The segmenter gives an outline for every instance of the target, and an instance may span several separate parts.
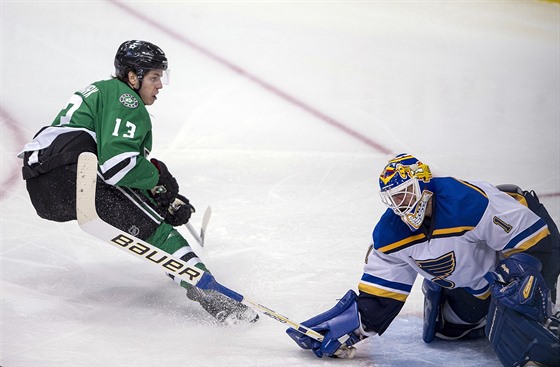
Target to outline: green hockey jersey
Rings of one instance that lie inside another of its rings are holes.
[[[26,153],[29,158],[27,163],[31,166],[37,163],[41,163],[41,153],[53,143],[53,141],[71,137],[77,131],[82,131],[87,133],[96,141],[99,171],[107,184],[143,189],[150,189],[157,185],[159,173],[155,166],[147,159],[152,147],[152,126],[149,114],[142,100],[136,92],[124,83],[117,79],[96,82],[79,91],[72,95],[65,108],[61,110],[50,126],[41,130],[30,143],[26,144],[23,150],[18,156],[22,159]]]

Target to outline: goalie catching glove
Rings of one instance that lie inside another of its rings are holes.
[[[544,324],[552,313],[552,304],[550,300],[550,290],[540,272],[542,265],[540,261],[531,255],[524,253],[516,253],[501,261],[496,267],[495,272],[490,272],[485,275],[486,280],[490,283],[492,296],[494,299],[498,300],[507,307],[527,316],[540,323]]]
[[[558,329],[559,321],[557,317],[551,314],[552,304],[550,300],[550,291],[540,273],[541,265],[539,260],[525,253],[516,253],[498,263],[494,272],[488,273],[485,277],[490,283],[492,296],[485,331],[494,351],[504,366],[560,366],[559,356]]]
[[[324,340],[320,342],[291,328],[286,331],[289,336],[303,349],[311,349],[317,357],[321,358],[325,356],[336,358],[353,358],[356,352],[356,348],[352,346],[362,340],[368,337],[362,328],[356,300],[356,294],[350,289],[339,302],[331,309],[302,323],[303,325],[312,329],[324,335]]]

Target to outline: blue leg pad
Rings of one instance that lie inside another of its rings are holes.
[[[422,285],[422,291],[424,295],[424,306],[423,329],[422,336],[424,343],[431,343],[435,337],[436,329],[438,323],[441,323],[440,311],[443,297],[443,289],[438,285],[425,279]]]

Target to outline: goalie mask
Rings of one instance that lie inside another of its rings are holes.
[[[432,175],[428,166],[409,154],[399,154],[388,162],[379,177],[380,195],[383,202],[386,205],[408,225],[413,231],[418,229],[422,223],[424,219],[428,202],[434,193],[428,189]]]

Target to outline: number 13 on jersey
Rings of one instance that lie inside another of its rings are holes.
[[[125,129],[127,129],[126,133],[123,134],[122,137],[127,138],[133,138],[136,130],[136,126],[133,122],[127,121],[125,125]],[[118,118],[117,117],[115,127],[112,134],[114,136],[119,136],[119,132],[122,120]]]

